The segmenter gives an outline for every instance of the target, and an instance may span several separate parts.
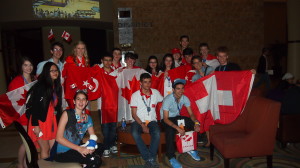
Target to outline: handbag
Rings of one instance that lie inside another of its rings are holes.
[[[193,131],[189,131],[184,133],[186,134],[184,135],[176,134],[176,144],[178,152],[181,153],[190,152],[188,151],[196,150],[197,146],[197,132]]]

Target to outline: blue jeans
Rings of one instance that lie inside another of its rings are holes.
[[[101,124],[101,127],[104,138],[103,144],[104,148],[104,150],[108,150],[113,146],[115,145],[116,139],[116,130],[117,124],[118,123],[115,122],[111,123]]]
[[[156,160],[156,156],[160,140],[160,129],[156,121],[151,121],[148,125],[149,131],[151,138],[151,142],[149,148],[149,150],[143,141],[141,137],[141,133],[143,133],[142,127],[137,122],[133,122],[131,125],[131,133],[137,145],[138,149],[141,154],[143,159],[147,161],[147,160],[152,159]]]

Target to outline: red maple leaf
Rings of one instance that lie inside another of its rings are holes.
[[[128,104],[130,104],[131,96],[133,93],[140,89],[140,85],[138,80],[137,80],[135,76],[134,76],[131,82],[130,80],[129,83],[130,88],[127,87],[123,88],[122,89],[122,94],[121,94],[128,102]]]
[[[20,95],[23,97],[19,100],[15,102],[19,103],[18,104],[18,106],[23,106],[25,104],[26,100],[26,96],[28,91],[24,89],[24,93]]]

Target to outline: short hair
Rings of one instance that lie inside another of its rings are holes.
[[[221,53],[219,52],[224,53],[228,54],[229,53],[229,49],[225,46],[221,46],[217,48],[216,54],[218,55],[218,53]]]
[[[187,35],[184,35],[180,36],[179,42],[180,40],[181,42],[183,38],[187,38],[188,42],[189,40],[189,36]]]
[[[112,59],[113,59],[113,58],[112,54],[108,53],[106,53],[102,55],[101,59],[104,59],[104,57],[108,57]]]
[[[270,51],[270,48],[265,47],[263,48],[262,49],[262,54],[263,54],[268,51]]]
[[[192,64],[194,60],[197,59],[201,62],[202,62],[202,58],[198,55],[196,55],[192,57],[191,62]]]
[[[64,47],[62,43],[58,42],[53,42],[50,47],[50,50],[54,50],[54,49],[55,46],[59,46],[62,50],[63,51],[64,51]]]
[[[136,60],[137,59],[137,55],[133,53],[129,52],[126,53],[124,59],[125,57],[125,60],[129,58],[132,59]]]
[[[111,52],[112,55],[114,51],[120,51],[121,53],[121,49],[119,48],[113,48]]]
[[[149,79],[150,78],[151,80],[151,75],[148,73],[142,73],[140,76],[140,81],[143,81],[145,79]]]
[[[172,88],[175,89],[177,85],[182,84],[184,87],[185,85],[185,84],[181,82],[179,82],[174,84],[173,83]]]
[[[192,55],[193,53],[193,49],[188,47],[189,48],[185,48],[183,51],[183,55]]]
[[[207,47],[209,49],[208,43],[200,43],[199,46],[199,48],[203,47]]]

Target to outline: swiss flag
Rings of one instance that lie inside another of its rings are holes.
[[[118,113],[118,121],[122,121],[121,120],[124,116],[126,120],[132,120],[131,110],[129,105],[130,103],[131,95],[136,91],[140,89],[140,85],[139,81],[140,79],[140,75],[143,73],[149,73],[142,69],[138,68],[136,69],[124,69],[118,76],[116,80],[119,88],[118,105],[119,106]]]
[[[2,128],[4,128],[9,125],[25,113],[25,107],[26,97],[28,90],[38,81],[34,81],[24,86],[11,91],[4,94],[0,95],[0,124]]]
[[[71,34],[65,31],[64,31],[61,37],[67,41],[67,42],[71,42],[72,38],[71,40]]]
[[[190,98],[191,103],[191,107],[196,118],[201,123],[201,127],[200,131],[204,132],[209,130],[209,126],[217,123],[222,124],[226,124],[230,123],[236,119],[240,115],[243,110],[245,106],[251,90],[254,78],[254,76],[251,71],[229,71],[227,72],[216,72],[213,74],[204,77],[189,85],[185,86],[185,95]],[[182,110],[180,115],[188,116],[187,110]]]
[[[49,41],[54,39],[54,34],[52,29],[51,29],[48,35],[48,39]]]

